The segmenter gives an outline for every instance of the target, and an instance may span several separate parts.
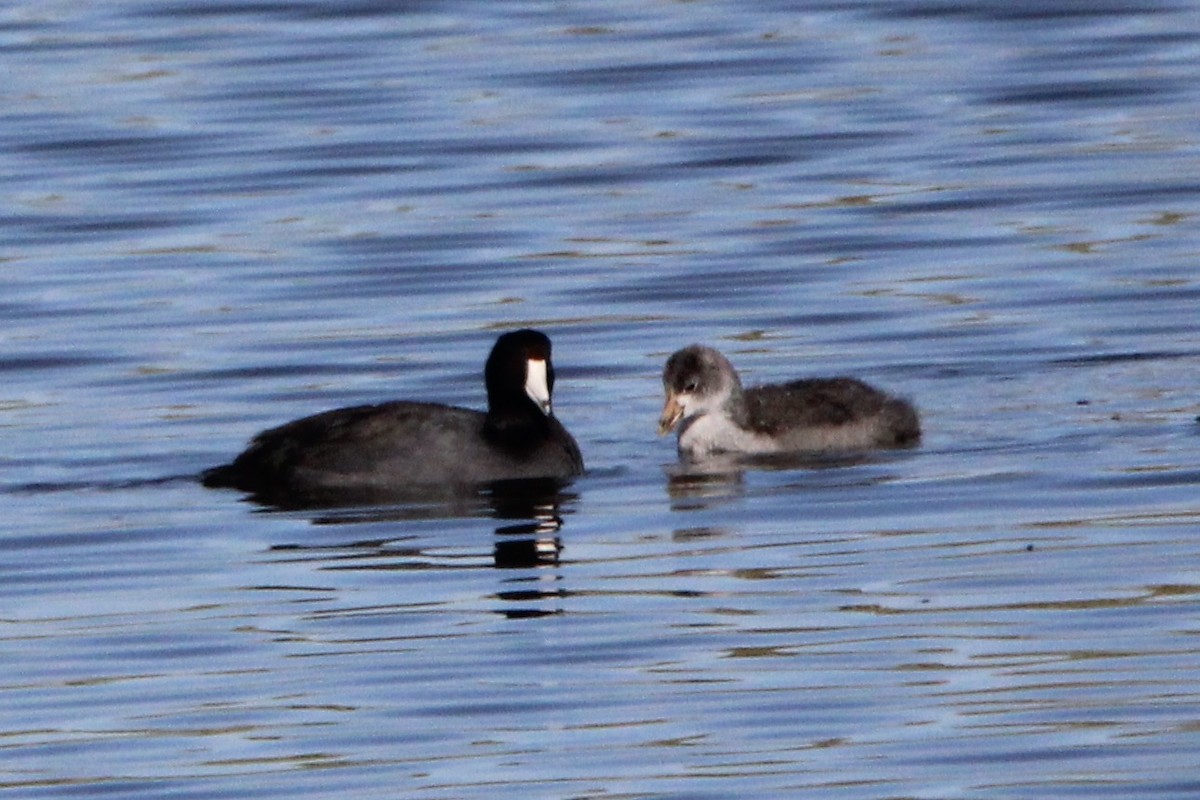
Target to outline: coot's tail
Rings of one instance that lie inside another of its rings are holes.
[[[237,488],[240,481],[241,471],[237,469],[235,464],[226,464],[206,470],[201,473],[201,482],[203,486],[210,488]]]

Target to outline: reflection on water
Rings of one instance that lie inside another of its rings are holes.
[[[666,486],[672,509],[676,511],[705,508],[716,502],[738,497],[744,487],[744,466],[731,459],[724,467],[711,462],[701,465],[672,465],[665,468]]]
[[[442,560],[416,548],[396,545],[389,539],[362,540],[353,535],[354,526],[370,525],[373,530],[394,529],[400,534],[406,522],[480,518],[490,518],[500,523],[495,529],[493,563],[499,569],[528,568],[556,564],[562,549],[560,534],[563,524],[563,515],[572,513],[579,495],[569,490],[569,482],[546,479],[500,481],[468,494],[452,493],[443,498],[430,498],[426,492],[420,501],[399,502],[404,499],[391,496],[386,504],[329,509],[320,504],[306,513],[314,526],[344,526],[351,538],[347,541],[314,545],[290,543],[273,545],[271,551],[289,553],[289,558],[322,560],[331,556],[339,562],[337,568],[347,569],[351,560],[354,568],[391,569],[410,569]],[[292,505],[285,508],[274,507],[296,517],[299,507]],[[373,501],[386,499],[375,495]]]
[[[864,451],[837,453],[778,453],[755,455],[722,453],[710,454],[701,459],[681,458],[680,462],[663,467],[672,511],[698,510],[743,497],[746,491],[748,473],[777,473],[785,487],[802,491],[807,487],[855,484],[867,487],[889,481],[893,476],[885,471],[852,470],[856,467],[889,465],[905,457],[902,453]]]

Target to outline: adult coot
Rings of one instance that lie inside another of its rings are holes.
[[[696,344],[675,352],[664,365],[663,379],[666,399],[659,426],[660,435],[679,427],[678,446],[681,455],[696,459],[714,453],[746,454],[847,452],[883,447],[901,447],[915,445],[921,437],[918,414],[909,402],[889,395],[857,379],[845,377],[805,379],[744,389],[733,365],[716,349]]]
[[[563,479],[583,473],[583,461],[576,441],[552,413],[551,400],[554,381],[550,339],[538,330],[522,329],[499,336],[483,370],[489,404],[486,412],[431,403],[399,401],[337,409],[306,417],[260,433],[232,463],[206,471],[201,478],[205,486],[237,488],[267,502],[291,503],[353,501],[402,496],[454,493],[492,482],[530,478]]]

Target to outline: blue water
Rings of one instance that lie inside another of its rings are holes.
[[[1200,627],[1200,271],[1200,18],[1193,3],[645,2],[147,3],[23,4],[0,10],[0,429],[0,788],[26,797],[787,798],[1174,798],[1199,795]],[[459,504],[273,513],[194,482],[198,471],[229,459],[260,429],[327,408],[399,397],[482,406],[481,364],[498,331],[529,324],[555,339],[557,414],[578,438],[590,470],[560,494],[515,507],[485,495]],[[697,475],[679,471],[672,441],[654,436],[665,356],[694,340],[721,347],[750,382],[853,373],[914,400],[927,430],[921,449],[845,464]]]

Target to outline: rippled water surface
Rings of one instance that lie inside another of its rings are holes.
[[[605,2],[130,2],[15,4],[0,10],[0,312],[0,504],[0,787],[24,797],[821,798],[1200,797],[1200,425],[1200,127],[1200,16],[1191,2]],[[458,503],[278,513],[194,482],[263,427],[331,407],[402,397],[482,406],[481,364],[498,330],[539,326],[555,339],[558,414],[582,444],[589,473],[558,494],[516,499],[486,494]],[[927,430],[922,448],[860,461],[695,475],[678,469],[672,442],[654,437],[665,355],[695,340],[723,348],[750,382],[854,373],[915,400]]]

